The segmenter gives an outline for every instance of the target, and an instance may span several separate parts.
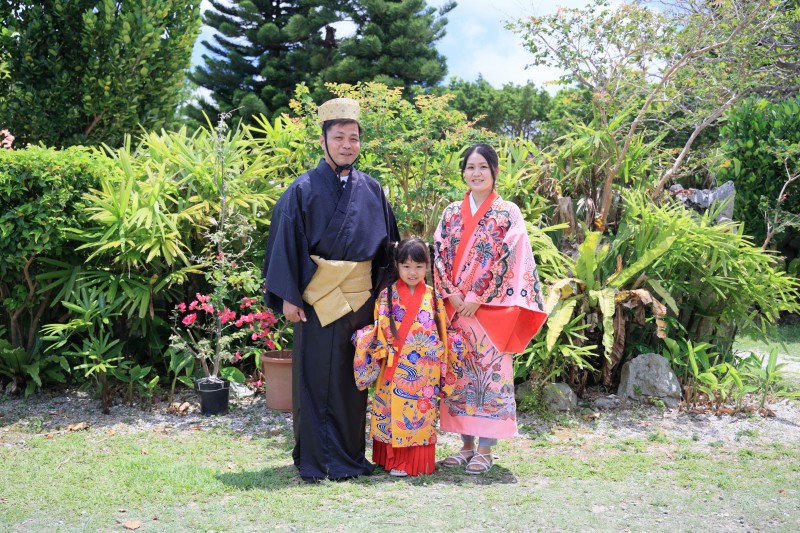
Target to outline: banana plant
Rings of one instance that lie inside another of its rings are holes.
[[[677,308],[674,301],[656,280],[648,279],[642,272],[661,257],[673,244],[677,230],[673,224],[660,230],[655,240],[631,264],[623,268],[622,253],[617,253],[625,242],[633,236],[633,232],[620,230],[613,242],[602,243],[602,233],[586,231],[584,242],[579,245],[573,276],[556,280],[551,284],[546,302],[546,308],[552,311],[547,323],[547,349],[552,348],[573,314],[582,315],[590,330],[601,327],[603,352],[602,374],[603,384],[611,385],[611,370],[622,358],[626,339],[627,309],[634,310],[634,318],[639,324],[644,325],[644,306],[650,306],[655,317],[657,335],[661,338],[665,337],[666,324],[663,319],[666,314],[666,306],[649,291],[638,287],[647,281],[677,314]],[[609,264],[614,265],[612,273],[606,277],[605,272],[609,270]]]

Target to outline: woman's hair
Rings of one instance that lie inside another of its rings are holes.
[[[434,319],[438,324],[437,313],[438,315],[437,293],[435,283],[435,276],[433,272],[433,263],[434,251],[432,245],[428,245],[422,240],[415,237],[402,239],[399,243],[395,243],[393,247],[393,270],[389,285],[387,289],[387,297],[389,308],[389,316],[390,328],[395,338],[398,334],[393,314],[394,302],[394,285],[399,278],[399,264],[407,262],[409,260],[419,263],[424,263],[431,266],[431,277],[434,297],[433,301]]]
[[[483,143],[478,143],[473,145],[465,151],[462,157],[460,165],[461,175],[463,180],[468,158],[476,152],[484,158],[489,165],[493,180],[493,188],[496,181],[496,179],[499,166],[499,159],[494,149],[490,145]]]

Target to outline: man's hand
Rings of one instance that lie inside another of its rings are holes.
[[[303,322],[307,322],[307,319],[303,310],[303,309],[285,300],[283,302],[283,313],[286,318],[290,321],[294,323],[301,321]]]

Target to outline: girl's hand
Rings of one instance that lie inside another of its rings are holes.
[[[480,303],[476,302],[472,302],[468,303],[464,303],[461,311],[460,312],[461,316],[468,317],[473,317],[480,306]]]
[[[461,295],[452,295],[448,297],[448,302],[452,305],[456,312],[460,314],[465,304],[463,299]]]

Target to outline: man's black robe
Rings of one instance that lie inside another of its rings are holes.
[[[283,299],[303,309],[308,321],[295,323],[293,354],[293,418],[295,442],[293,458],[303,480],[346,478],[372,472],[373,466],[365,457],[365,441],[367,393],[356,388],[353,371],[354,348],[351,342],[352,333],[373,321],[374,295],[384,282],[390,263],[387,244],[400,239],[394,215],[378,181],[353,168],[344,190],[332,169],[323,158],[317,168],[298,177],[282,195],[274,207],[269,234],[263,273],[266,291],[265,301],[275,312],[282,313]],[[330,260],[372,261],[373,296],[359,309],[322,328],[312,306],[302,300],[302,294],[316,270],[311,254]]]

